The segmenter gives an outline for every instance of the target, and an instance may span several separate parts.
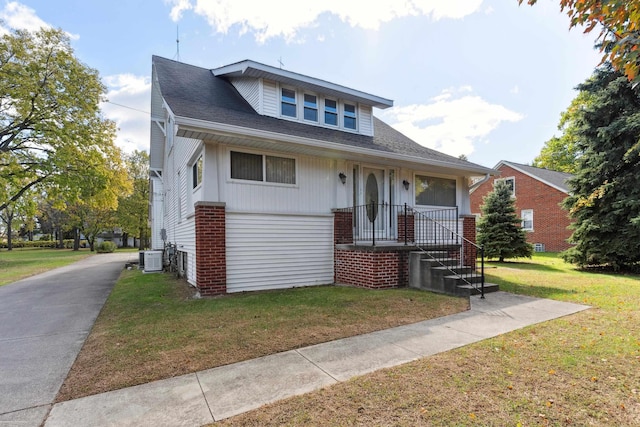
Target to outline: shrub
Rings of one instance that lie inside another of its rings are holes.
[[[117,247],[118,246],[114,243],[110,241],[104,241],[98,245],[96,249],[97,253],[110,253],[114,252]]]

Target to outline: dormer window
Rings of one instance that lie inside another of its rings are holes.
[[[325,99],[325,112],[324,114],[325,118],[324,122],[328,125],[337,126],[338,124],[338,118],[337,101],[329,99]]]
[[[295,91],[290,89],[282,88],[281,91],[281,114],[284,116],[293,117],[297,117],[296,110],[297,110],[296,101],[296,95]]]
[[[309,121],[318,122],[318,108],[317,97],[314,95],[304,94],[304,119]]]
[[[344,128],[351,129],[355,130],[357,122],[356,117],[356,106],[354,105],[344,103]]]

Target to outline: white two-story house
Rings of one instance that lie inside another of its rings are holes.
[[[384,109],[394,105],[391,100],[315,78],[247,60],[211,70],[154,56],[152,62],[151,135],[150,143],[152,247],[159,250],[172,243],[178,251],[178,265],[188,281],[206,295],[244,291],[327,284],[338,282],[375,287],[403,286],[406,282],[406,256],[394,246],[407,246],[406,234],[414,231],[399,226],[398,214],[405,209],[450,210],[466,235],[476,234],[470,208],[468,183],[471,177],[493,174],[493,170],[421,146],[374,116],[374,108]],[[398,264],[389,279],[389,266],[380,274],[374,272],[378,263]]]

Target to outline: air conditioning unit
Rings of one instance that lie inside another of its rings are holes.
[[[162,261],[163,257],[163,251],[159,250],[151,250],[147,251],[144,251],[144,272],[153,272],[162,271],[163,265]]]

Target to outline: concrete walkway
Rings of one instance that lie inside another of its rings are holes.
[[[476,342],[528,326],[585,310],[587,306],[498,292],[488,294],[484,300],[471,296],[471,310],[441,318],[303,348],[191,374],[56,404],[45,423],[45,427],[77,426],[199,426],[239,414],[278,400],[305,393],[383,368],[397,365]]]
[[[0,287],[0,426],[40,426],[49,411],[58,392],[94,323],[96,318],[126,262],[138,256],[137,252],[106,254],[91,256],[76,263]]]

